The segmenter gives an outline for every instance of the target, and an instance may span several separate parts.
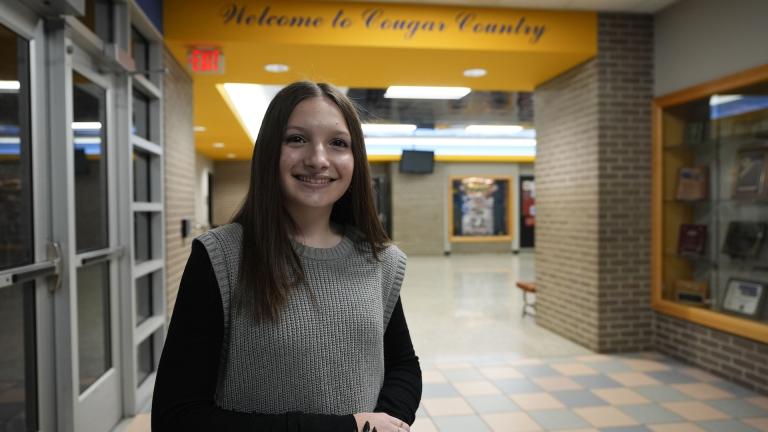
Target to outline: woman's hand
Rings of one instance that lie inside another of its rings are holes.
[[[353,415],[357,424],[357,428],[358,432],[410,432],[410,428],[408,424],[403,421],[384,413],[358,413]]]

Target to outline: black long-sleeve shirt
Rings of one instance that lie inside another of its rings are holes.
[[[214,400],[224,329],[223,307],[217,280],[205,247],[198,241],[194,241],[191,253],[182,277],[168,333],[158,369],[154,392],[152,411],[152,428],[154,432],[184,430],[312,432],[356,431],[356,424],[352,415],[328,415],[293,412],[282,414],[242,413],[217,408]],[[400,299],[398,300],[384,335],[385,379],[374,411],[385,412],[412,425],[421,396],[421,371],[412,344]]]

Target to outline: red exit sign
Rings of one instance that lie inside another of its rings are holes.
[[[188,54],[187,58],[188,64],[191,70],[196,73],[209,74],[220,74],[224,73],[224,56],[220,49],[216,48],[193,48],[188,50]]]

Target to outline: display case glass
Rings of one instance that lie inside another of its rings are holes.
[[[654,106],[654,307],[661,311],[750,338],[768,341],[768,197],[768,67],[762,67],[698,87],[656,99]]]

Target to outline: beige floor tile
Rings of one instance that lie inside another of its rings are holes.
[[[641,372],[621,372],[619,373],[609,373],[608,376],[623,385],[627,387],[656,386],[661,384],[659,381]]]
[[[572,429],[558,430],[558,432],[601,432],[597,429],[589,428],[585,429]]]
[[[633,419],[614,407],[588,407],[586,408],[577,408],[572,410],[578,415],[597,428],[630,426],[639,424]]]
[[[449,370],[472,369],[472,364],[468,362],[447,362],[445,363],[437,363],[436,366],[438,369],[446,371]]]
[[[593,393],[607,402],[612,405],[638,405],[650,403],[650,400],[639,394],[631,389],[625,388],[607,388],[603,389],[595,389],[591,391]]]
[[[126,432],[151,432],[151,418],[150,414],[140,414],[135,416],[128,427],[127,426]]]
[[[759,417],[761,418],[756,418],[742,419],[742,421],[762,432],[768,432],[768,417]]]
[[[567,377],[557,376],[547,377],[532,378],[533,381],[543,389],[550,392],[554,391],[575,390],[583,388],[582,386],[573,380]]]
[[[512,367],[482,367],[478,369],[483,375],[490,379],[507,379],[524,378],[524,375],[517,370]]]
[[[581,362],[590,363],[597,363],[606,362],[610,361],[614,359],[612,356],[600,354],[593,354],[595,355],[590,355],[578,356],[574,359]]]
[[[422,404],[429,415],[434,417],[441,416],[448,416],[469,415],[475,413],[462,397],[458,397],[456,398],[439,398],[423,399]]]
[[[494,432],[535,432],[543,430],[530,416],[523,412],[517,412],[513,413],[487,414],[481,416]]]
[[[726,391],[707,383],[689,383],[685,384],[673,384],[672,387],[694,399],[703,400],[726,399],[735,397],[732,393]]]
[[[446,378],[440,371],[432,370],[427,371],[422,371],[422,383],[443,383],[448,382]]]
[[[523,393],[509,396],[515,403],[523,409],[528,411],[564,408],[563,404],[548,393]]]
[[[534,358],[517,358],[519,359],[515,359],[508,361],[509,364],[514,366],[529,365],[538,365],[543,363],[544,362],[540,359]]]
[[[549,365],[554,369],[566,376],[574,376],[595,375],[599,373],[599,372],[585,364],[581,363],[560,363]]]
[[[663,407],[673,412],[690,421],[698,421],[719,420],[731,418],[728,415],[700,401],[681,401],[679,402],[667,402],[661,404]]]
[[[466,381],[462,382],[457,382],[452,384],[458,391],[458,392],[464,396],[469,396],[492,395],[501,394],[501,391],[491,383],[487,381]]]
[[[692,423],[672,423],[668,424],[662,424],[648,425],[646,426],[655,432],[706,432],[705,430]]]
[[[761,397],[756,397],[748,398],[747,401],[751,403],[768,411],[768,397],[764,397],[760,396]]]
[[[720,379],[714,375],[701,369],[692,367],[685,368],[680,368],[678,371],[689,376],[701,382],[709,382],[720,381]]]
[[[623,362],[634,370],[640,372],[649,372],[669,370],[670,368],[669,366],[663,363],[651,360],[645,359],[628,359]]]
[[[438,432],[438,430],[430,418],[426,417],[417,418],[413,425],[410,427],[411,432]]]

